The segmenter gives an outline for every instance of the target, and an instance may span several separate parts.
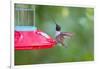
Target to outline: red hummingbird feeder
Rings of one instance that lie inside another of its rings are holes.
[[[45,49],[54,47],[55,43],[56,43],[54,39],[53,39],[49,36],[43,32],[39,30],[35,30],[31,31],[15,31],[15,49],[18,50],[32,50]]]
[[[48,49],[54,47],[56,43],[56,41],[48,35],[40,30],[36,30],[38,29],[34,26],[16,26],[15,29],[14,36],[15,50],[35,50]],[[18,9],[17,10],[21,11],[24,9]],[[29,9],[26,10],[25,8],[24,11],[26,11]],[[35,22],[35,17],[34,19],[34,24]],[[35,15],[35,10],[34,13]],[[32,11],[31,9],[30,11]]]

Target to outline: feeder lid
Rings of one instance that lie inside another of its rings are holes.
[[[15,29],[17,31],[31,31],[36,30],[38,29],[34,26],[16,26]]]
[[[56,41],[49,36],[43,32],[39,30],[28,31],[24,31],[20,30],[22,31],[16,30],[15,33],[15,49],[18,50],[34,50],[43,49],[50,48],[54,47],[54,46],[56,43]]]

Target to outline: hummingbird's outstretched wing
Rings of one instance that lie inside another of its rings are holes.
[[[62,46],[66,46],[64,44],[64,37],[63,36],[59,34],[60,35],[56,36],[56,42],[62,44]]]
[[[56,35],[56,40],[58,44],[59,42],[62,46],[66,47],[64,43],[64,39],[67,39],[63,37],[70,37],[74,34],[70,32],[61,32],[57,37]]]
[[[65,36],[69,37],[73,36],[73,33],[69,32],[61,32],[60,35],[62,35],[64,38],[64,36],[67,37]]]

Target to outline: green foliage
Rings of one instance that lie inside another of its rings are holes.
[[[49,49],[37,50],[26,51],[28,50],[22,51],[15,51],[15,63],[16,65],[25,64],[33,64],[50,63],[64,62],[68,62],[85,61],[89,61],[94,60],[94,29],[94,9],[92,8],[73,7],[54,6],[38,5],[34,7],[36,7],[36,24],[37,28],[42,30],[49,35],[54,38],[55,38],[55,25],[50,15],[54,16],[55,19],[58,24],[62,27],[62,31],[65,32],[72,32],[74,33],[73,37],[66,42],[65,40],[65,43],[67,47],[68,48],[62,47],[64,46],[57,45],[53,48]],[[30,7],[34,6],[35,5],[31,5]]]

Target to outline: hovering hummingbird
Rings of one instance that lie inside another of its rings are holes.
[[[56,42],[62,44],[62,46],[65,46],[64,41],[65,38],[67,37],[71,37],[72,35],[72,33],[68,32],[61,32],[61,28],[57,23],[56,26]]]
[[[65,38],[67,37],[71,37],[73,34],[70,32],[61,32],[61,28],[60,25],[58,25],[53,17],[52,18],[53,20],[56,25],[56,36],[55,34],[56,38],[56,43],[58,44],[59,43],[63,46],[65,46],[64,41]]]

